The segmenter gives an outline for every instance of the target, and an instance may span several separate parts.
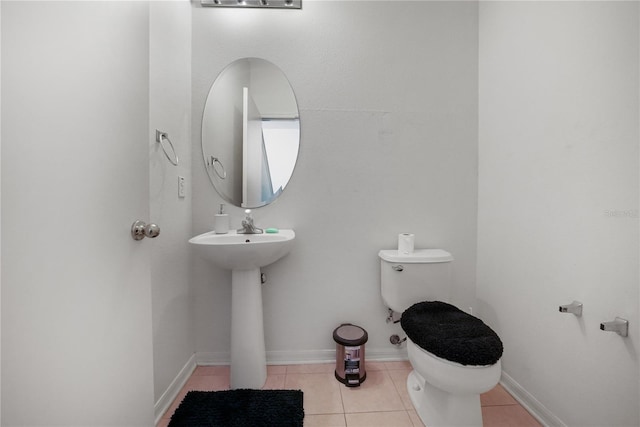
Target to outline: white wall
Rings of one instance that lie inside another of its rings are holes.
[[[194,353],[193,314],[190,287],[190,269],[188,239],[191,233],[191,97],[191,4],[187,1],[173,2],[150,2],[150,98],[149,102],[150,162],[150,220],[161,226],[161,235],[152,242],[151,272],[153,313],[154,381],[156,412],[161,412],[172,396],[163,396],[178,373]],[[179,163],[177,167],[169,163],[155,137],[155,129],[167,132],[177,152]],[[186,179],[186,198],[178,198],[178,175]]]
[[[455,255],[454,300],[464,307],[472,305],[475,286],[477,135],[477,4],[473,2],[405,2],[399,7],[393,2],[306,2],[299,11],[229,10],[195,7],[193,14],[193,158],[199,158],[201,115],[210,84],[227,64],[240,57],[261,57],[278,65],[288,77],[296,94],[301,114],[301,147],[297,167],[288,188],[276,202],[253,213],[259,227],[294,228],[297,236],[291,255],[265,269],[269,282],[263,287],[267,357],[275,361],[335,356],[332,330],[346,320],[363,326],[369,333],[368,356],[396,357],[402,354],[387,342],[391,334],[400,332],[398,325],[388,325],[379,290],[379,249],[396,247],[398,232],[415,232],[418,247],[443,247]],[[212,361],[228,359],[230,340],[230,274],[194,258],[196,350]],[[201,162],[194,162],[194,235],[212,229],[213,216],[220,200],[209,181]],[[239,227],[243,211],[230,207],[231,227]]]
[[[2,258],[0,253],[0,378],[2,377],[1,370],[2,362],[1,364],[2,356],[1,324],[2,315],[1,311],[2,303],[1,305],[2,283]],[[2,44],[2,15],[1,13],[2,9],[2,5],[0,1],[0,100],[2,99],[1,94],[1,85],[2,56],[2,52],[1,48]],[[1,211],[2,213],[1,204],[2,206],[1,199],[1,153],[0,156],[0,243],[1,241]],[[2,144],[1,119],[2,115],[1,108],[1,101],[0,104],[0,154],[2,150]],[[1,380],[0,383],[0,421],[2,418],[2,407]],[[0,246],[0,251],[1,253],[1,244]]]
[[[584,426],[592,425],[623,426],[638,425],[638,322],[639,244],[638,209],[639,203],[638,2],[480,2],[480,78],[478,252],[477,295],[480,315],[489,321],[504,341],[503,369],[507,376],[537,400],[533,403],[550,412],[552,422]],[[599,331],[599,324],[618,316],[630,320],[630,337]],[[558,306],[577,299],[584,304],[583,318],[559,313]]]
[[[150,426],[153,422],[153,388],[151,306],[148,241],[134,242],[130,235],[132,221],[149,218],[148,190],[149,8],[145,2],[3,2],[2,7],[2,381],[2,425]]]

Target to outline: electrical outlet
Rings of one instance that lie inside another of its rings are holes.
[[[186,185],[185,178],[181,176],[178,176],[178,197],[181,198],[185,198],[185,187]]]

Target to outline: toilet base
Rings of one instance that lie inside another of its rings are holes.
[[[410,398],[417,413],[426,427],[445,426],[475,426],[482,427],[482,417],[480,399],[480,394],[453,394],[445,392],[427,383],[414,369],[409,375],[407,379],[407,387]]]

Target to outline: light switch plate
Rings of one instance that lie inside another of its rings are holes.
[[[181,198],[185,198],[185,187],[186,185],[185,178],[181,176],[178,176],[178,197]]]

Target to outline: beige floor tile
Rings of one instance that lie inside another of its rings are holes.
[[[392,361],[388,362],[384,362],[385,365],[388,370],[403,369],[412,369],[412,367],[409,361]]]
[[[408,411],[391,411],[389,412],[376,412],[354,413],[349,413],[345,414],[347,425],[347,427],[413,427],[413,424],[407,412]]]
[[[410,410],[408,411],[407,411],[412,422],[414,427],[425,427],[416,411],[414,410]]]
[[[499,383],[496,387],[488,392],[481,394],[481,405],[484,406],[510,405],[519,404]]]
[[[368,412],[381,411],[396,411],[405,409],[404,405],[388,372],[384,371],[371,371],[367,373],[367,379],[358,387],[349,387],[341,386],[340,390],[344,407],[346,413]]]
[[[285,380],[285,389],[299,389],[303,391],[304,395],[304,408],[305,414],[330,414],[343,413],[344,411],[340,395],[339,387],[340,383],[334,378],[333,373],[323,373],[317,374],[311,373],[293,374],[287,373]]]
[[[269,375],[286,374],[286,365],[268,365],[267,368],[267,374]]]
[[[230,375],[230,366],[216,366],[212,365],[210,366],[197,366],[192,375],[193,376],[203,376],[224,375]]]
[[[265,384],[262,388],[264,390],[276,390],[285,388],[285,379],[286,375],[274,374],[268,374]]]
[[[327,363],[325,364],[310,364],[290,365],[286,365],[286,374],[315,373],[333,373],[335,370],[335,363]]]
[[[304,424],[305,427],[346,427],[346,423],[344,414],[328,414],[306,415],[305,413]]]
[[[404,405],[404,408],[408,410],[413,410],[414,408],[409,395],[407,387],[407,378],[412,369],[405,369],[403,370],[399,369],[397,370],[393,370],[388,372],[399,394]]]
[[[366,361],[365,359],[365,371],[376,371],[387,370],[387,368],[384,362]]]
[[[482,407],[483,427],[512,427],[516,426],[521,427],[539,427],[542,425],[522,407],[519,405],[508,405],[504,406],[488,406]]]
[[[190,377],[183,389],[189,391],[193,390],[196,391],[215,391],[228,390],[230,387],[230,381],[229,376],[223,375],[207,376],[199,375]]]

